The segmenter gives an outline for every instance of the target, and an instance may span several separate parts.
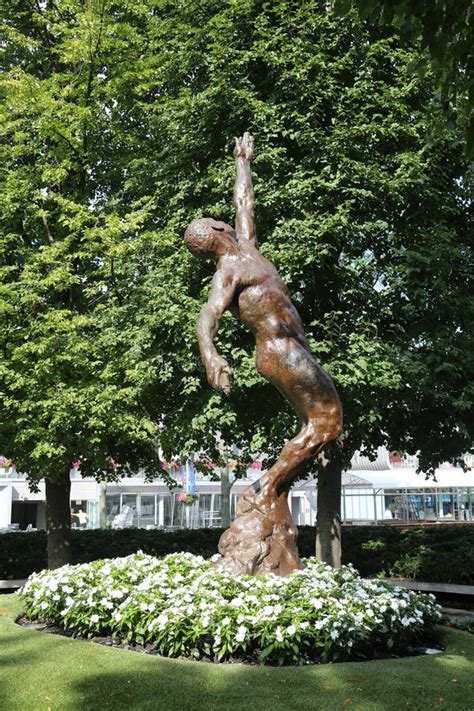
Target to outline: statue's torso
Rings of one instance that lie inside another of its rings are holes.
[[[259,338],[294,337],[301,341],[306,342],[304,331],[300,317],[291,301],[286,286],[273,264],[263,257],[256,248],[252,248],[245,251],[237,261],[233,270],[239,282],[236,303],[240,320]]]

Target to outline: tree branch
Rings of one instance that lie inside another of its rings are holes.
[[[45,215],[42,215],[42,219],[47,235],[48,239],[51,244],[54,243],[54,238],[51,232],[47,218]]]

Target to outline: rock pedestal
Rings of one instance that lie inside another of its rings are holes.
[[[295,570],[302,568],[296,543],[297,529],[293,522],[288,505],[287,493],[277,494],[273,489],[266,490],[264,485],[257,491],[261,482],[257,482],[257,487],[254,485],[245,490],[239,501],[235,520],[221,537],[218,548],[222,557],[214,565],[235,575],[254,575],[270,573],[285,576]]]

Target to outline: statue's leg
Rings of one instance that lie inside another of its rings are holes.
[[[315,427],[314,423],[310,420],[300,431],[297,435],[284,446],[277,460],[267,473],[245,490],[239,500],[237,508],[237,514],[241,514],[253,508],[264,508],[284,490],[287,492],[303,465],[315,457],[322,449],[326,443],[336,438],[341,432],[336,429]]]
[[[219,545],[219,550],[223,558],[216,564],[238,574],[252,574],[273,572],[282,576],[301,567],[296,543],[297,529],[293,522],[288,505],[288,491],[301,466],[316,456],[326,443],[336,438],[342,430],[340,402],[331,380],[317,364],[307,349],[295,339],[285,338],[257,343],[257,366],[262,375],[272,382],[289,401],[297,413],[303,425],[299,433],[285,445],[278,459],[268,472],[243,492],[237,507],[236,518],[229,529],[222,536]]]
[[[338,395],[330,378],[316,362],[309,351],[298,340],[291,338],[280,338],[257,343],[257,366],[261,374],[273,383],[289,402],[304,424],[299,433],[284,446],[277,460],[268,472],[244,492],[237,513],[247,510],[249,506],[258,506],[258,502],[266,503],[278,494],[282,487],[291,485],[303,465],[315,457],[329,441],[336,439],[342,433],[342,409]]]

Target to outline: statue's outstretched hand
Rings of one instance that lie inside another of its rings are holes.
[[[227,395],[229,395],[231,389],[232,375],[232,370],[226,360],[220,356],[217,356],[207,363],[206,367],[208,382],[214,389],[222,392]]]
[[[253,156],[254,140],[250,133],[246,132],[241,138],[235,137],[235,145],[233,153],[234,157],[243,157],[250,161],[252,160]]]

